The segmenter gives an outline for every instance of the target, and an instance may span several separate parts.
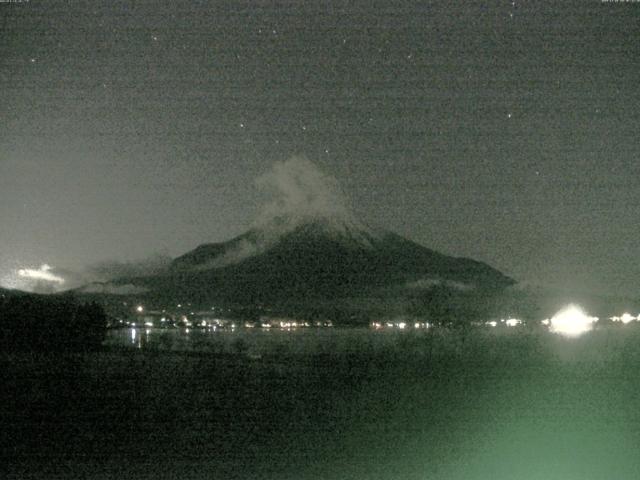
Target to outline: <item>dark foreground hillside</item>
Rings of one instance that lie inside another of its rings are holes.
[[[0,351],[66,352],[98,349],[104,340],[107,326],[107,318],[102,307],[95,303],[86,303],[78,300],[75,296],[66,294],[58,295],[40,295],[21,292],[11,292],[4,294],[0,292]]]
[[[163,479],[257,478],[278,479],[549,479],[638,478],[640,434],[640,372],[639,331],[598,332],[574,341],[556,339],[544,333],[494,335],[483,333],[474,338],[407,336],[393,348],[373,354],[365,348],[345,355],[301,355],[275,354],[258,359],[237,355],[207,355],[118,350],[69,354],[4,353],[0,366],[3,387],[0,394],[0,466],[4,478]]]

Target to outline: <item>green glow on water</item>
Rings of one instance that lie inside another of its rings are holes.
[[[234,354],[182,354],[137,348],[117,349],[70,359],[69,368],[31,357],[5,363],[16,392],[25,392],[18,403],[5,398],[5,416],[19,418],[23,411],[38,411],[46,401],[55,406],[55,416],[45,431],[54,441],[44,443],[13,421],[13,447],[30,460],[33,448],[43,449],[54,458],[66,454],[70,471],[79,475],[85,464],[99,463],[104,475],[87,478],[262,478],[267,479],[476,480],[595,480],[640,479],[640,328],[620,328],[592,331],[574,339],[541,331],[484,329],[466,338],[453,331],[380,336],[370,332],[341,331],[253,336],[217,336],[219,352],[234,351],[232,342],[241,337],[248,345]],[[112,432],[113,438],[93,429],[95,413]],[[75,478],[71,475],[51,474],[32,478]],[[129,329],[122,331],[123,340],[131,342]],[[58,389],[59,384],[73,385],[73,389]],[[141,328],[135,335],[151,337]]]

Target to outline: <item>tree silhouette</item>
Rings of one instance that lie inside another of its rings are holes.
[[[80,304],[71,295],[59,296],[20,294],[4,298],[0,304],[0,346],[6,351],[19,350],[42,351],[79,351],[99,348],[106,334],[106,314],[99,304]]]

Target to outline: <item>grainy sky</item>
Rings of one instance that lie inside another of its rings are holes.
[[[79,271],[104,260],[130,261],[160,252],[176,256],[204,242],[225,240],[248,229],[266,198],[254,182],[278,162],[300,153],[338,179],[362,221],[395,231],[443,253],[483,260],[519,280],[537,284],[637,294],[640,275],[640,161],[640,2],[563,1],[405,2],[290,2],[0,1],[0,277],[8,285],[17,268],[37,268],[45,262],[54,269]]]

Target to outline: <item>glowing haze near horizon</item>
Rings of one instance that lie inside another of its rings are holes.
[[[65,279],[65,286],[134,269],[149,271],[204,242],[223,241],[245,231],[271,207],[291,208],[255,182],[266,178],[282,193],[291,185],[332,185],[335,179],[356,217],[364,223],[393,230],[433,249],[486,262],[518,280],[535,284],[636,295],[640,249],[637,215],[640,200],[638,151],[640,48],[634,31],[640,18],[640,5],[608,2],[486,2],[453,6],[451,2],[364,4],[302,2],[286,3],[106,2],[70,3],[34,2],[0,3],[0,105],[4,105],[0,146],[0,284],[21,287],[19,270],[37,272],[49,264],[48,274]],[[280,162],[304,154],[318,169],[283,168]],[[341,212],[341,203],[317,195],[304,205]],[[300,190],[290,192],[289,200],[300,198]],[[310,193],[332,191],[321,186]]]

